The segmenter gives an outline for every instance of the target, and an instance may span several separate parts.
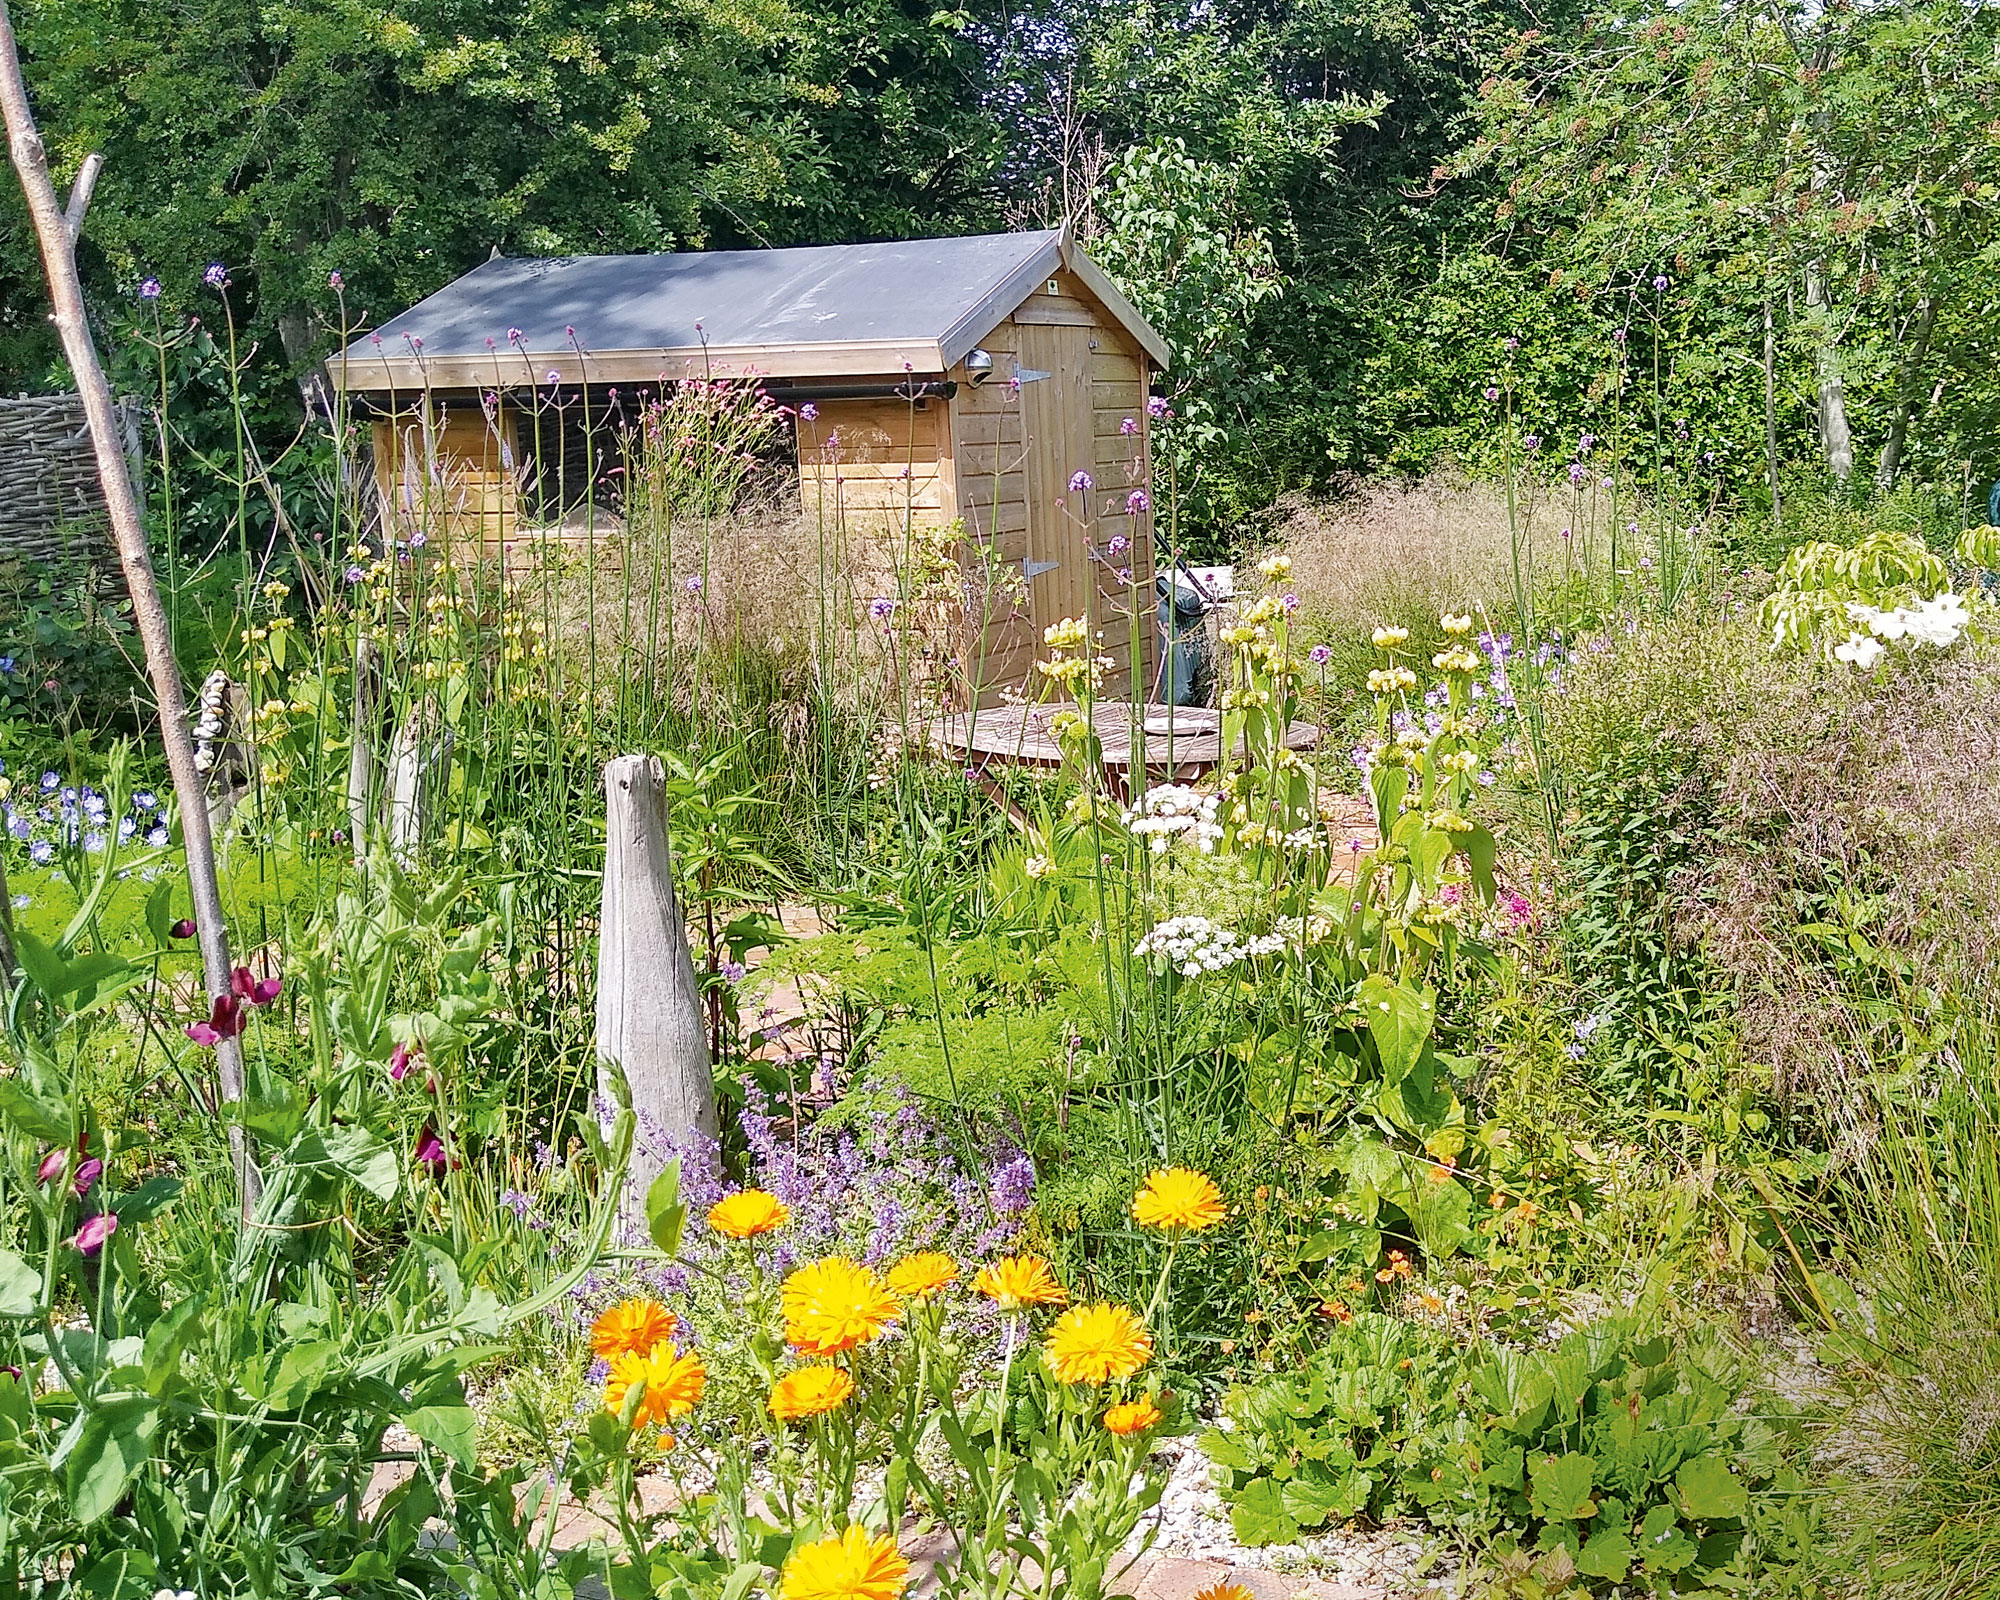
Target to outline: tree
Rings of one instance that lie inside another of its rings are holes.
[[[1766,386],[1773,392],[1779,332],[1806,344],[1815,363],[1814,403],[1827,473],[1843,484],[1851,473],[1850,371],[1875,373],[1878,486],[1894,486],[1929,378],[1940,319],[1992,275],[1992,213],[2000,182],[2000,11],[1950,0],[1898,0],[1881,6],[1787,0],[1694,0],[1671,10],[1632,4],[1601,12],[1578,42],[1525,34],[1482,94],[1482,133],[1459,162],[1462,171],[1491,165],[1509,181],[1501,222],[1538,233],[1567,262],[1603,283],[1698,271],[1739,286],[1764,308]],[[1770,475],[1777,477],[1776,416],[1766,417]]]

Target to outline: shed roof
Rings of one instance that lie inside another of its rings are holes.
[[[1036,232],[786,249],[489,260],[346,348],[332,363],[336,381],[349,390],[485,387],[544,382],[641,382],[692,375],[845,376],[946,372],[1060,266],[1075,273],[1163,367],[1167,347],[1097,267],[1059,229]]]

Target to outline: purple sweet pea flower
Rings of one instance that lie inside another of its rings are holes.
[[[84,1257],[96,1256],[119,1224],[115,1213],[102,1212],[85,1219],[71,1242]]]

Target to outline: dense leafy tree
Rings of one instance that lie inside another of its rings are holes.
[[[1616,7],[1595,18],[1579,39],[1526,35],[1483,93],[1484,132],[1462,164],[1490,163],[1509,180],[1501,211],[1597,285],[1661,275],[1705,275],[1766,315],[1773,337],[1762,342],[1776,409],[1778,338],[1788,337],[1811,353],[1818,430],[1830,474],[1843,483],[1854,469],[1849,389],[1859,374],[1873,413],[1879,487],[1893,487],[1939,360],[1938,331],[1969,309],[1993,306],[1994,210],[2000,186],[2000,9],[1945,0],[1810,4],[1795,0],[1695,0],[1667,11],[1651,5]],[[1774,414],[1767,445],[1773,477],[1780,452]]]

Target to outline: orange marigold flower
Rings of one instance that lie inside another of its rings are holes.
[[[614,1415],[620,1413],[632,1385],[644,1383],[644,1390],[633,1419],[635,1427],[662,1422],[688,1413],[703,1398],[707,1372],[699,1355],[678,1353],[671,1344],[662,1344],[646,1355],[624,1354],[612,1357],[604,1391],[606,1410]]]
[[[727,1237],[740,1240],[775,1231],[789,1220],[790,1209],[772,1195],[759,1189],[745,1189],[725,1196],[709,1209],[706,1217],[710,1227]]]
[[[1071,1307],[1051,1327],[1043,1349],[1051,1374],[1065,1384],[1099,1383],[1131,1376],[1151,1358],[1153,1340],[1141,1320],[1128,1308],[1106,1304]]]
[[[786,1279],[781,1296],[787,1340],[806,1355],[827,1356],[839,1354],[880,1337],[901,1315],[900,1305],[871,1269],[842,1257],[831,1257],[799,1268]]]
[[[1218,1582],[1199,1592],[1194,1596],[1194,1600],[1255,1600],[1252,1591],[1243,1584],[1224,1581]]]
[[[796,1549],[781,1570],[780,1600],[895,1600],[907,1582],[910,1565],[890,1534],[871,1539],[864,1528],[852,1524],[840,1534]]]
[[[672,1338],[678,1327],[678,1319],[657,1302],[649,1298],[637,1297],[624,1300],[610,1307],[596,1318],[591,1328],[591,1346],[595,1355],[607,1360],[622,1354],[645,1355]]]
[[[781,1422],[791,1422],[836,1410],[855,1392],[855,1381],[846,1371],[830,1365],[813,1365],[797,1369],[784,1375],[773,1385],[768,1402],[772,1414]]]
[[[1169,1231],[1198,1231],[1221,1223],[1227,1216],[1219,1188],[1209,1176],[1187,1168],[1173,1167],[1154,1171],[1132,1202],[1132,1216],[1142,1226]]]
[[[1122,1437],[1141,1433],[1162,1421],[1162,1413],[1150,1398],[1112,1404],[1105,1412],[1102,1421],[1106,1431]]]
[[[1067,1303],[1068,1294],[1056,1280],[1046,1260],[1038,1256],[1026,1255],[995,1260],[981,1269],[973,1282],[976,1290],[994,1300],[1007,1310],[1019,1310],[1038,1305],[1058,1306]]]
[[[958,1267],[949,1255],[926,1250],[904,1257],[887,1271],[884,1281],[889,1291],[902,1299],[922,1299],[941,1291],[958,1279]]]

